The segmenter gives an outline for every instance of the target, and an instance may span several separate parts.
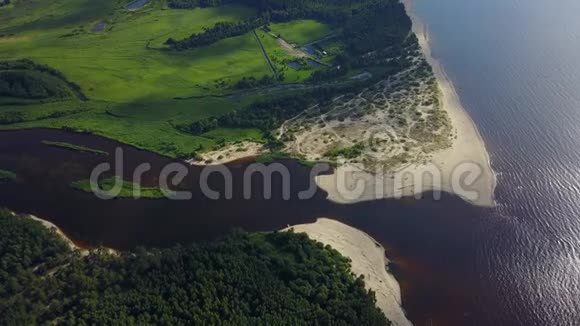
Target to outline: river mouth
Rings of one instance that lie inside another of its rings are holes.
[[[114,165],[114,153],[117,148],[122,148],[124,161],[122,172],[124,176],[131,176],[137,166],[143,163],[151,163],[151,170],[143,175],[142,186],[155,186],[164,166],[180,162],[96,136],[48,129],[0,131],[0,168],[15,171],[19,181],[0,185],[0,206],[20,212],[32,214],[52,222],[78,243],[91,246],[105,246],[118,249],[126,249],[142,246],[166,247],[179,243],[212,240],[225,234],[234,228],[241,228],[249,232],[278,230],[290,225],[314,222],[317,217],[330,217],[365,231],[384,245],[390,259],[394,260],[402,286],[404,307],[415,324],[433,321],[448,325],[461,325],[474,311],[478,291],[477,272],[473,263],[480,226],[485,219],[480,218],[489,210],[472,206],[449,194],[443,194],[442,200],[435,200],[427,192],[424,199],[380,200],[347,205],[340,205],[326,200],[326,193],[318,188],[308,200],[298,199],[297,194],[309,188],[314,181],[309,168],[294,161],[277,161],[291,172],[290,198],[286,201],[281,179],[273,175],[271,199],[264,199],[263,178],[251,178],[253,192],[250,199],[245,199],[243,192],[243,172],[252,162],[243,160],[228,165],[233,177],[233,194],[231,199],[210,200],[195,186],[199,181],[202,167],[188,166],[189,174],[177,189],[192,189],[192,199],[180,201],[165,199],[124,199],[102,200],[91,194],[70,188],[71,182],[87,179],[96,165],[107,162]],[[44,145],[46,140],[71,143],[110,153],[109,156]],[[211,188],[225,193],[224,182],[218,174],[207,179]]]

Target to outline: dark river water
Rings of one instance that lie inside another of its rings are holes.
[[[249,161],[231,164],[234,182],[234,198],[230,200],[210,200],[201,195],[196,186],[200,170],[191,166],[188,178],[178,187],[194,190],[193,199],[188,201],[118,199],[105,201],[69,188],[70,182],[87,178],[93,166],[113,158],[42,145],[43,140],[68,141],[113,153],[118,143],[98,137],[51,130],[0,131],[0,167],[16,171],[19,177],[16,183],[0,185],[0,205],[21,212],[31,213],[54,222],[79,243],[124,248],[142,245],[159,246],[213,239],[238,226],[249,231],[274,230],[292,224],[309,222],[320,216],[336,218],[367,232],[386,246],[389,257],[394,259],[397,277],[403,289],[403,306],[415,325],[579,325],[580,315],[580,96],[580,2],[569,0],[550,2],[543,0],[414,0],[416,14],[428,27],[433,53],[443,64],[456,87],[464,105],[480,129],[491,155],[493,168],[498,172],[497,207],[492,209],[477,208],[447,194],[440,201],[407,199],[375,201],[350,205],[338,205],[325,200],[326,194],[319,190],[311,200],[297,200],[294,194],[310,185],[309,169],[294,162],[283,162],[292,172],[292,197],[284,201],[275,186],[273,199],[265,201],[258,191],[247,201],[241,197],[242,172]],[[160,169],[171,160],[124,145],[125,175],[130,175],[135,166],[144,162],[152,163],[152,171],[145,174],[144,184],[156,185]],[[218,176],[209,181],[214,188],[222,187]],[[251,181],[258,187],[261,180],[256,178]]]

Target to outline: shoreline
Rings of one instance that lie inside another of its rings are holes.
[[[23,214],[22,216],[33,220],[42,224],[45,228],[50,230],[54,230],[57,235],[58,236],[67,243],[72,251],[78,251],[82,256],[86,256],[89,254],[89,250],[81,247],[78,245],[70,238],[57,226],[53,223],[30,214]],[[17,215],[13,212],[12,214]]]
[[[413,8],[413,4],[411,0],[402,0],[408,15],[412,21],[412,31],[416,34],[423,52],[427,60],[431,66],[438,81],[444,93],[443,97],[448,97],[448,101],[458,105],[443,105],[447,108],[457,109],[473,130],[474,135],[477,139],[479,144],[482,148],[481,154],[483,162],[482,162],[487,174],[485,177],[488,184],[491,206],[495,206],[495,189],[497,185],[497,176],[491,165],[491,159],[480,131],[475,122],[463,105],[455,87],[451,80],[448,76],[441,62],[433,57],[429,43],[428,33],[422,31],[428,32],[427,26],[423,24],[421,20],[416,16]]]
[[[22,217],[31,219],[39,223],[49,230],[54,230],[56,233],[56,235],[66,242],[72,251],[76,251],[82,256],[88,256],[92,249],[88,249],[76,243],[61,230],[58,226],[51,222],[43,219],[31,214],[21,214]],[[108,254],[115,255],[119,255],[119,251],[115,249],[110,248],[102,247]],[[15,212],[11,212],[12,214],[17,215]]]
[[[282,231],[287,231],[291,229],[298,233],[306,233],[311,239],[330,246],[341,254],[351,260],[351,271],[358,276],[363,274],[366,288],[375,292],[377,301],[376,305],[394,325],[407,326],[412,324],[407,318],[402,307],[401,292],[400,286],[395,278],[388,270],[389,261],[385,254],[385,249],[375,240],[364,232],[337,221],[325,218],[318,218],[316,222],[309,224],[303,224],[291,226]]]
[[[462,105],[456,90],[440,62],[433,58],[424,26],[414,13],[410,1],[403,0],[406,10],[412,22],[412,31],[417,36],[422,53],[432,69],[440,90],[439,99],[442,109],[446,111],[451,122],[454,136],[450,147],[434,152],[427,163],[413,163],[395,171],[377,174],[367,172],[349,164],[338,167],[332,175],[316,176],[316,184],[328,193],[328,200],[341,204],[349,204],[366,201],[389,198],[398,198],[414,196],[419,200],[427,192],[433,191],[435,196],[442,191],[456,195],[475,206],[492,207],[496,205],[494,195],[496,184],[496,176],[491,166],[490,158],[481,135],[475,123]],[[462,177],[469,173],[478,177],[463,185]]]

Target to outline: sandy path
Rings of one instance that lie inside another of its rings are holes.
[[[307,57],[307,54],[302,51],[301,50],[294,47],[287,42],[285,40],[281,38],[277,38],[277,41],[282,48],[287,51],[290,55],[301,58],[303,57]]]
[[[372,290],[376,293],[377,305],[394,325],[411,325],[411,322],[407,319],[401,306],[401,298],[400,287],[396,280],[387,270],[388,259],[386,258],[384,248],[364,232],[334,220],[321,218],[312,224],[305,224],[292,226],[295,232],[305,233],[312,239],[330,246],[346,257],[351,258],[351,271],[357,275],[364,275],[366,288]]]

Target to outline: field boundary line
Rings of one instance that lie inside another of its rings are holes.
[[[266,60],[271,69],[274,76],[275,77],[277,77],[277,73],[276,69],[272,63],[262,43],[257,34],[255,29],[252,31],[259,45],[264,57]]]

